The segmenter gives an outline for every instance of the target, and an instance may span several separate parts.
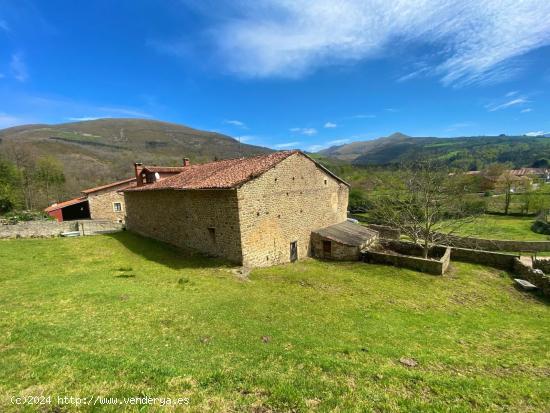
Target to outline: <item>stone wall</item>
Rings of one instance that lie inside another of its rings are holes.
[[[453,260],[478,264],[485,265],[505,270],[512,270],[513,268],[514,261],[516,257],[513,255],[503,253],[471,249],[452,247],[451,250],[451,259]]]
[[[533,266],[535,269],[539,269],[543,271],[544,273],[549,274],[550,274],[550,259],[534,259],[533,262]]]
[[[14,224],[4,225],[0,225],[0,238],[36,238],[60,236],[64,232],[80,231],[81,235],[94,235],[104,233],[119,231],[123,229],[123,224],[107,221],[96,221],[92,220],[70,221],[59,222],[55,221],[35,221],[21,222]]]
[[[544,274],[544,272],[539,269],[534,269],[528,266],[523,264],[518,258],[514,258],[514,266],[513,271],[517,274],[522,278],[537,286],[542,294],[550,298],[550,277]]]
[[[527,241],[505,240],[493,240],[468,237],[463,237],[451,235],[445,236],[448,240],[447,245],[463,248],[487,250],[488,251],[531,251],[535,252],[550,251],[550,241]]]
[[[373,224],[366,224],[367,227],[374,230],[378,232],[380,238],[396,240],[399,240],[401,236],[401,233],[399,229],[393,228],[389,226]]]
[[[302,154],[294,154],[284,160],[258,178],[248,182],[238,189],[239,211],[239,219],[241,227],[241,238],[244,266],[264,266],[290,262],[290,243],[296,241],[299,259],[310,255],[311,241],[311,234],[314,230],[345,221],[347,217],[348,187],[325,172]]]
[[[354,246],[346,245],[336,241],[327,239],[315,233],[312,233],[311,238],[311,256],[318,258],[340,261],[357,261],[361,259],[361,248],[358,246]],[[325,256],[323,248],[323,241],[327,241],[331,242],[331,253],[329,256]]]
[[[237,194],[237,190],[189,190],[183,191],[163,190],[141,191],[128,192],[124,193],[127,214],[126,223],[127,228],[142,235],[160,240],[180,247],[196,249],[210,255],[223,257],[238,264],[242,263]]]
[[[363,253],[364,262],[386,264],[411,269],[435,275],[443,275],[450,265],[451,253],[450,248],[436,246],[430,250],[430,254],[440,258],[436,259],[424,259],[418,255],[422,255],[423,249],[419,246],[413,243],[394,240],[381,240],[380,244],[385,248],[396,252],[397,254],[382,251],[368,250]]]
[[[124,222],[126,213],[124,195],[116,191],[128,185],[127,183],[125,184],[88,194],[87,198],[89,203],[90,217],[94,220],[109,220],[117,222]],[[121,203],[121,211],[117,212],[114,209],[114,203]]]

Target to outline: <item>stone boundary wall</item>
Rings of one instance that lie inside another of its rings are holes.
[[[533,268],[542,270],[545,274],[550,274],[550,259],[536,259],[536,257],[533,261]]]
[[[399,229],[393,228],[389,226],[373,224],[366,224],[365,226],[378,232],[380,238],[388,239],[393,240],[399,240],[401,236],[401,233]]]
[[[543,295],[550,298],[550,277],[544,274],[544,272],[539,269],[534,269],[528,266],[523,264],[518,258],[514,258],[514,264],[513,271],[524,279],[528,281],[537,286]]]
[[[452,247],[451,250],[451,259],[453,260],[478,264],[485,265],[505,270],[513,270],[514,261],[516,256],[499,252],[486,251],[480,250]]]
[[[53,221],[41,220],[39,221],[31,221],[21,222],[14,224],[0,225],[0,239],[19,238],[43,238],[59,236],[65,232],[79,231],[81,235],[94,235],[119,231],[123,229],[123,224],[111,221],[97,220],[87,220],[59,222]]]
[[[550,241],[527,241],[505,240],[493,240],[469,237],[464,237],[453,235],[446,235],[440,234],[448,239],[448,246],[471,249],[479,249],[489,251],[528,251],[537,252],[550,251]]]
[[[443,275],[449,266],[451,254],[450,248],[446,247],[434,247],[431,252],[441,256],[440,260],[434,259],[427,259],[420,257],[414,255],[422,254],[422,249],[417,245],[412,243],[392,240],[382,240],[380,244],[401,254],[408,254],[406,255],[396,255],[384,252],[367,250],[363,252],[363,261],[370,263],[374,263],[392,265],[398,267],[403,267],[434,275]]]

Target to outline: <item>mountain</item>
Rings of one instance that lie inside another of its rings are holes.
[[[413,137],[397,132],[389,136],[367,141],[354,142],[347,144],[328,148],[319,152],[322,156],[349,162],[355,165],[383,165],[413,162],[421,160],[429,160],[449,166],[464,169],[479,169],[491,163],[498,162],[509,162],[515,167],[526,167],[542,159],[550,159],[550,139],[545,136],[482,136],[447,138],[427,137]]]
[[[271,152],[268,148],[238,143],[236,139],[222,134],[194,129],[183,125],[146,119],[100,119],[87,121],[53,125],[41,124],[19,126],[0,130],[0,154],[8,153],[15,144],[32,152],[35,157],[50,156],[62,162],[67,181],[67,186],[73,194],[84,188],[128,177],[133,174],[133,163],[137,161],[155,165],[180,165],[183,157],[190,158],[192,162],[203,162],[212,160],[254,155]]]

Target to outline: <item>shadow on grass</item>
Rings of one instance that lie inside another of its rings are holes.
[[[128,231],[123,231],[104,235],[119,242],[130,251],[146,259],[166,266],[173,269],[198,268],[233,267],[236,265],[219,258],[209,257],[197,251],[189,249],[182,249],[163,242],[148,238],[142,236]]]

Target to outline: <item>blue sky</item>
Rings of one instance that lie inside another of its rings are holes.
[[[55,123],[103,117],[142,117],[170,121],[240,137],[244,142],[278,148],[298,148],[313,150],[350,141],[371,139],[398,131],[415,136],[449,136],[536,133],[550,132],[550,3],[546,0],[482,0],[457,2],[448,0],[384,0],[250,1],[119,0],[69,1],[0,0],[0,128],[25,123]]]

